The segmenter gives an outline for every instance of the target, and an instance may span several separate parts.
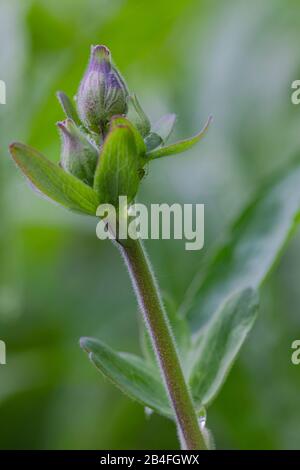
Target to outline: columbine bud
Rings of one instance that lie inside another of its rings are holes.
[[[127,111],[127,102],[128,91],[125,82],[111,62],[111,57],[109,49],[102,45],[92,46],[90,61],[86,72],[80,86],[77,97],[77,107],[80,118],[87,128],[97,133],[104,127],[113,115],[120,114],[125,114]]]
[[[64,170],[72,174],[87,184],[91,186],[93,185],[94,174],[98,159],[99,151],[89,140],[81,130],[76,125],[72,119],[69,118],[57,124],[61,132],[62,138],[63,138],[61,164]]]

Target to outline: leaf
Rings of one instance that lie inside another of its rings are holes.
[[[135,137],[129,126],[115,123],[114,124],[105,140],[96,170],[94,180],[94,188],[103,203],[108,203],[118,207],[119,201],[119,196],[127,196],[130,203],[136,194],[140,180],[138,172],[139,168],[138,152]]]
[[[55,202],[67,208],[84,214],[95,215],[99,202],[97,194],[88,186],[72,175],[67,173],[61,168],[45,158],[42,154],[30,147],[19,143],[13,143],[10,147],[10,151],[13,158],[16,163],[33,186],[36,189],[41,193]]]
[[[151,126],[148,118],[141,106],[136,95],[134,94],[128,97],[128,110],[127,117],[129,121],[133,123],[133,124],[144,138],[150,131]]]
[[[220,389],[246,337],[253,325],[256,317],[258,306],[258,296],[254,290],[247,288],[230,296],[220,308],[200,337],[197,341],[197,347],[194,349],[191,357],[192,365],[189,382],[196,407],[199,410],[210,403]]]
[[[196,135],[194,137],[184,140],[165,146],[159,148],[151,151],[147,154],[147,158],[153,160],[162,157],[176,154],[181,153],[186,151],[192,147],[204,137],[212,120],[212,117],[209,118],[203,129]]]
[[[56,93],[56,95],[66,115],[66,117],[72,119],[76,124],[80,126],[81,122],[79,118],[76,110],[72,102],[68,96],[67,96],[64,92],[60,91]]]
[[[160,136],[163,142],[166,143],[174,127],[176,120],[176,115],[172,113],[162,116],[156,123],[153,127],[152,131]]]
[[[130,397],[140,403],[169,418],[172,418],[172,413],[166,393],[162,382],[154,369],[145,361],[141,358],[132,354],[116,352],[101,341],[91,338],[81,338],[80,342],[80,346],[89,353],[89,357],[93,364],[111,381],[122,391]]]
[[[226,242],[219,248],[210,263],[201,283],[196,278],[188,293],[181,309],[188,313],[188,319],[192,327],[193,332],[197,332],[209,319],[228,295],[234,291],[240,290],[246,287],[259,288],[282,252],[283,248],[297,225],[299,220],[300,202],[300,158],[298,157],[285,172],[281,172],[259,191],[255,198],[234,224]]]

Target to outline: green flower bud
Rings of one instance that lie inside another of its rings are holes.
[[[82,181],[91,186],[93,185],[95,171],[99,154],[99,150],[76,125],[72,119],[69,118],[57,124],[60,130],[62,137],[62,148],[61,165],[64,170],[72,174]]]

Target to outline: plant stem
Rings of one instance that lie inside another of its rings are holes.
[[[192,450],[203,450],[207,449],[206,443],[202,434],[200,428],[190,392],[186,383],[172,332],[169,323],[149,261],[140,240],[126,240],[126,244],[118,244],[119,248],[127,266],[139,304],[143,314],[146,325],[151,335],[152,343],[160,368],[161,372],[176,419],[177,427],[185,449]]]

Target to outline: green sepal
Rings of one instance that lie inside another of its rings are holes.
[[[133,94],[128,97],[127,102],[128,107],[127,118],[137,129],[143,137],[147,136],[149,134],[151,126],[150,122],[147,116],[141,106],[136,95]]]
[[[203,129],[199,133],[193,137],[165,146],[159,148],[151,151],[147,153],[147,159],[151,160],[180,153],[187,151],[202,139],[206,133],[210,124],[212,120],[212,117],[209,118]]]
[[[111,121],[110,124],[110,130],[112,130],[117,127],[123,126],[128,127],[134,136],[137,152],[138,157],[140,158],[144,158],[146,153],[146,146],[144,141],[140,133],[136,127],[126,118],[122,116],[114,116]]]
[[[10,145],[10,152],[14,160],[23,173],[27,177],[33,188],[51,200],[71,210],[81,213],[95,216],[97,208],[99,204],[99,199],[95,191],[74,176],[65,172],[62,168],[48,160],[40,153],[34,149],[21,143],[14,143]]]
[[[127,196],[129,204],[133,200],[138,189],[140,180],[139,171],[141,167],[139,156],[139,152],[136,135],[132,129],[132,125],[129,125],[127,120],[123,118],[115,118],[112,123],[111,128],[104,142],[94,177],[94,188],[102,202],[111,204],[117,208],[119,201],[119,196]]]
[[[56,95],[65,113],[66,117],[72,119],[78,126],[82,125],[80,120],[77,112],[76,109],[71,100],[64,92],[60,91],[59,90],[56,94]]]

